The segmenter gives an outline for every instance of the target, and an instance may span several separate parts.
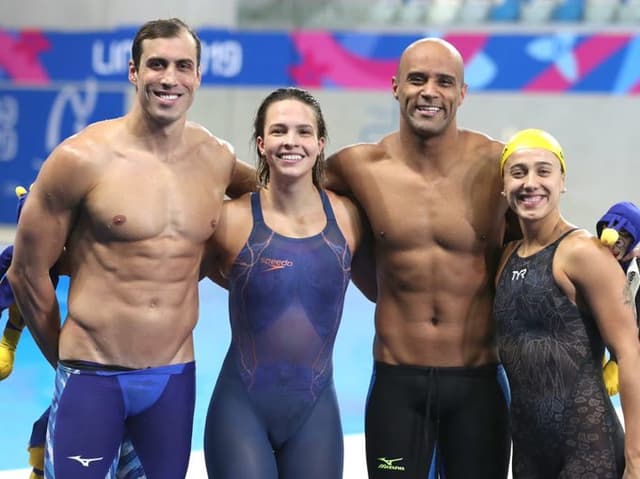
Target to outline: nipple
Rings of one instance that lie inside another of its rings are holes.
[[[123,215],[117,215],[113,217],[112,222],[114,225],[118,226],[124,224],[126,221],[126,217]]]

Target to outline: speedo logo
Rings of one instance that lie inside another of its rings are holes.
[[[290,260],[286,259],[280,259],[266,258],[262,257],[264,258],[260,258],[260,262],[268,267],[265,271],[269,271],[283,269],[289,267],[293,267],[294,263]]]
[[[376,458],[381,462],[377,468],[381,470],[385,470],[405,472],[405,466],[396,463],[403,460],[403,458],[388,459],[384,457]]]

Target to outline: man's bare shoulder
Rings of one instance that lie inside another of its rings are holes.
[[[504,146],[504,142],[496,139],[484,133],[478,131],[467,129],[460,129],[459,131],[460,137],[468,150],[473,152],[475,157],[477,158],[499,162]]]
[[[361,183],[363,177],[362,170],[369,170],[380,162],[393,157],[392,140],[394,134],[384,137],[379,143],[359,143],[346,146],[331,155],[327,160],[325,187],[341,194],[351,196],[354,183]]]
[[[110,154],[118,143],[118,138],[121,137],[121,130],[123,127],[122,118],[106,120],[97,122],[89,125],[75,134],[62,141],[52,152],[48,161],[53,160],[60,162],[73,162],[87,165],[91,164],[96,165],[100,164],[111,156]]]
[[[391,144],[391,137],[386,137],[376,143],[357,143],[346,146],[334,153],[328,160],[330,162],[334,161],[342,163],[350,163],[355,162],[360,164],[364,162],[375,162],[381,160],[390,156]]]
[[[200,152],[206,155],[212,159],[222,159],[231,162],[235,159],[234,147],[227,141],[216,136],[201,124],[189,121],[185,126],[185,136],[187,143],[191,148],[195,148]]]

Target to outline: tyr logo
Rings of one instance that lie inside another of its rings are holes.
[[[525,277],[527,270],[525,267],[524,269],[517,271],[512,271],[512,281],[522,280]]]

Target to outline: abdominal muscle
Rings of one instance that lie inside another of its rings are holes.
[[[116,268],[107,251],[87,251],[82,262],[72,271],[68,302],[68,314],[60,335],[59,355],[61,359],[90,361],[108,365],[116,365],[138,369],[192,361],[194,357],[192,333],[198,318],[198,279],[200,260],[199,248],[182,244],[159,250],[164,252],[163,257],[136,254],[135,246],[132,253],[118,254]],[[166,254],[167,250],[180,253],[172,257]]]
[[[374,355],[376,360],[391,364],[443,367],[450,366],[477,366],[498,362],[492,314],[493,295],[484,266],[485,256],[473,254],[457,254],[454,262],[446,261],[447,253],[440,259],[431,257],[431,261],[416,261],[409,264],[420,264],[421,268],[413,267],[402,268],[398,263],[386,273],[383,268],[380,272],[375,316],[376,328]]]

